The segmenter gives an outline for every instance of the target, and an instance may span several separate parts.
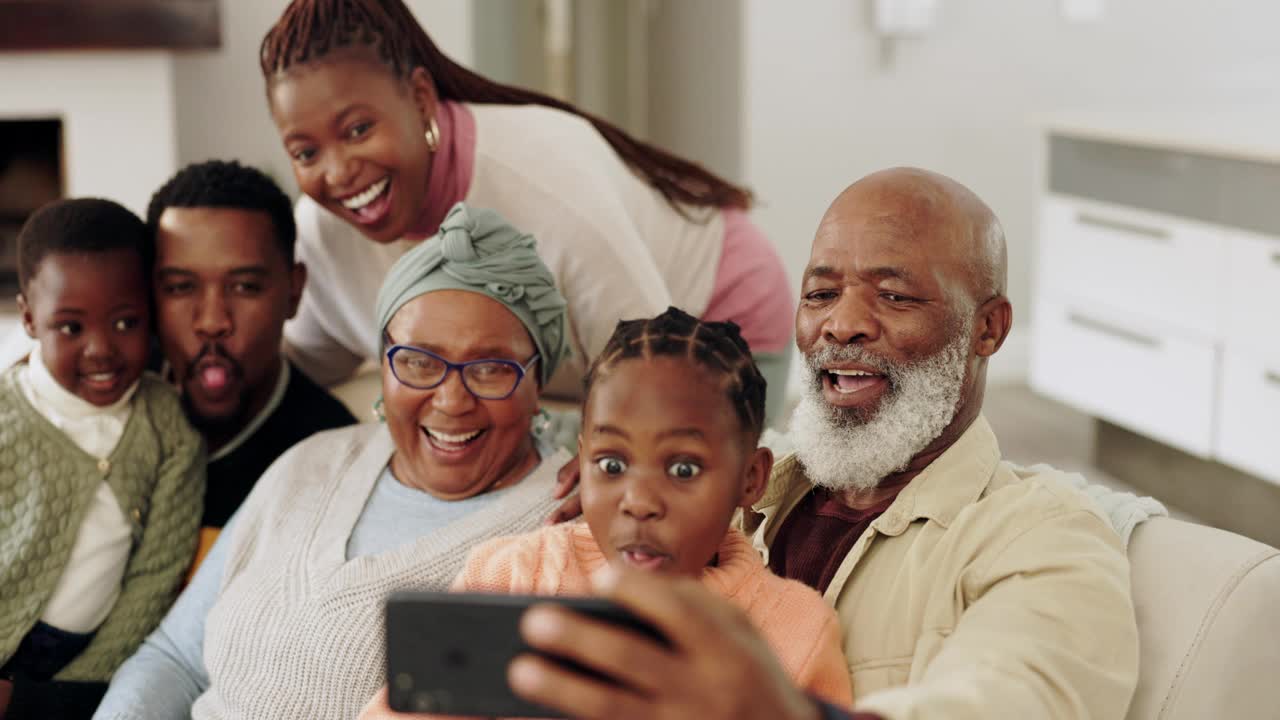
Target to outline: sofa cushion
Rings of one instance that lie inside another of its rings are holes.
[[[1221,717],[1249,718],[1280,717],[1280,551],[1237,534],[1169,518],[1156,518],[1139,526],[1129,547],[1132,587],[1141,643],[1139,684],[1127,717],[1131,720],[1185,720]]]

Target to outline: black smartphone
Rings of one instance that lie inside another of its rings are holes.
[[[543,718],[556,717],[560,714],[517,697],[507,683],[508,664],[518,655],[532,651],[520,638],[518,627],[521,616],[532,604],[555,603],[605,622],[622,626],[666,645],[666,639],[655,628],[615,603],[595,598],[424,592],[399,592],[390,596],[386,604],[387,670],[390,709],[400,712],[427,712],[446,715]],[[609,682],[606,677],[561,658],[551,658],[577,671]]]

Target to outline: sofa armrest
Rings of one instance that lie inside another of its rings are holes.
[[[1141,643],[1139,685],[1127,717],[1131,720],[1187,720],[1214,717],[1272,717],[1280,706],[1280,550],[1228,532],[1168,518],[1156,518],[1139,526],[1129,547],[1132,587]]]

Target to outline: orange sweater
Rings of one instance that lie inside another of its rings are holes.
[[[718,565],[704,569],[701,579],[705,587],[740,608],[767,642],[787,674],[802,689],[840,707],[852,707],[849,669],[841,650],[841,633],[837,616],[816,591],[796,581],[786,580],[770,572],[742,532],[731,529],[718,550]],[[608,563],[585,523],[577,522],[546,527],[528,534],[492,539],[472,549],[461,575],[453,582],[453,591],[551,595],[591,595],[591,577]],[[360,720],[403,717],[387,711],[384,691],[368,705]]]

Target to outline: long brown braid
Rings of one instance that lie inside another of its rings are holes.
[[[745,431],[756,441],[762,432],[765,414],[766,381],[753,360],[750,349],[735,323],[702,321],[674,307],[669,307],[665,312],[653,318],[620,321],[605,347],[588,370],[585,381],[587,396],[595,381],[621,360],[662,356],[684,357],[724,377],[724,390],[735,409]]]
[[[625,162],[663,195],[672,206],[687,216],[686,207],[732,207],[746,209],[753,203],[750,191],[724,180],[699,165],[634,138],[616,126],[566,102],[533,91],[494,82],[452,61],[434,44],[402,0],[293,0],[263,39],[260,49],[260,68],[268,81],[296,64],[303,64],[321,58],[334,49],[365,46],[376,50],[381,60],[403,79],[418,67],[424,68],[432,80],[441,99],[483,104],[542,105],[571,113],[588,120]]]

